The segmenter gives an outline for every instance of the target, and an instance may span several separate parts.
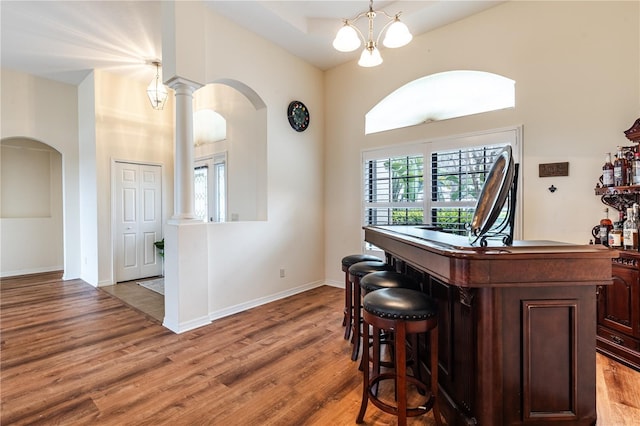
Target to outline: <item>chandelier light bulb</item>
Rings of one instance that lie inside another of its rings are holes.
[[[383,43],[384,46],[390,48],[396,48],[401,47],[407,45],[411,41],[413,37],[408,28],[404,23],[400,21],[397,15],[392,24],[387,29]]]
[[[365,48],[362,53],[357,64],[364,67],[371,67],[379,65],[383,62],[381,55],[377,47],[381,37],[384,34],[383,46],[390,48],[396,48],[404,46],[410,42],[413,37],[406,25],[399,20],[400,12],[393,16],[382,10],[377,11],[373,9],[373,0],[369,0],[369,10],[358,15],[354,19],[343,20],[344,24],[337,33],[332,46],[337,50],[343,52],[350,52],[359,48],[362,40],[365,44]],[[387,20],[382,27],[378,34],[377,38],[374,38],[374,22],[377,16],[382,16],[383,14]],[[368,19],[368,30],[367,37],[354,25],[359,19],[365,17]]]
[[[350,52],[355,50],[359,48],[361,44],[361,40],[356,31],[346,20],[344,25],[337,33],[335,38],[333,42],[333,47],[337,50],[343,52]]]
[[[358,62],[358,65],[364,67],[374,67],[381,64],[383,60],[378,49],[375,46],[371,48],[365,48],[362,53]]]

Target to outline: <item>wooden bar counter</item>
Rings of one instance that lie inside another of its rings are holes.
[[[471,246],[467,238],[429,230],[416,226],[365,226],[365,240],[385,251],[388,262],[393,262],[399,271],[419,275],[426,291],[439,302],[439,378],[441,409],[449,425],[484,425],[488,426],[538,424],[596,425],[596,384],[595,367],[596,345],[596,286],[611,284],[611,259],[618,256],[618,252],[598,245],[577,245],[545,241],[516,241],[510,246],[489,242],[488,247]]]

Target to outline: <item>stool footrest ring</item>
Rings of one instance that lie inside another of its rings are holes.
[[[370,380],[368,389],[369,399],[371,403],[381,410],[394,415],[398,416],[398,410],[397,406],[390,405],[379,399],[373,389],[377,389],[379,382],[385,380],[395,380],[396,378],[395,373],[383,373],[378,376]],[[407,384],[413,384],[419,389],[429,394],[429,398],[421,405],[417,407],[407,407],[406,412],[406,417],[414,417],[422,415],[430,411],[433,406],[435,400],[434,396],[430,394],[430,391],[425,384],[416,378],[407,375],[406,380]]]

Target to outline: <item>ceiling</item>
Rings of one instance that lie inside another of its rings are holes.
[[[155,71],[149,62],[162,57],[161,42],[161,3],[157,1],[37,1],[1,0],[0,5],[0,59],[2,67],[76,85],[93,69],[103,69],[147,81],[153,77]],[[358,58],[359,52],[342,53],[331,48],[333,39],[344,18],[352,18],[368,9],[368,1],[337,0],[239,1],[203,0],[209,8],[323,70]],[[409,1],[374,1],[374,10],[384,10],[392,16],[402,10],[402,18],[415,36],[490,8],[504,1],[413,0]],[[379,16],[374,29],[376,33],[386,20]],[[358,21],[358,26],[366,34],[366,18]]]

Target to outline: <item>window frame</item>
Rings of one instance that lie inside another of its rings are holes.
[[[366,162],[370,160],[420,154],[424,156],[423,185],[424,191],[422,204],[425,223],[430,223],[432,207],[442,205],[441,202],[432,202],[431,197],[431,190],[433,182],[431,167],[431,158],[433,153],[464,148],[484,146],[511,145],[514,162],[520,164],[520,171],[522,170],[522,126],[510,127],[450,136],[414,143],[366,150],[362,150],[360,166],[361,222],[364,226],[369,226],[365,222],[365,211],[371,205],[365,202],[366,198],[364,176]],[[518,176],[517,199],[515,212],[514,239],[522,239],[522,172]],[[382,251],[364,241],[364,231],[361,231],[363,253],[379,256],[383,255]],[[452,206],[464,204],[456,202],[448,204]]]
[[[405,154],[389,156],[385,156],[381,155],[374,158],[363,159],[363,186],[362,191],[363,197],[362,201],[363,205],[363,215],[370,216],[369,209],[387,209],[392,211],[395,209],[403,209],[422,208],[424,204],[422,198],[415,201],[384,201],[378,200],[374,201],[370,201],[372,191],[367,192],[366,187],[379,188],[378,183],[388,181],[389,185],[385,194],[390,196],[393,184],[393,180],[398,178],[393,176],[393,172],[388,172],[388,176],[384,177],[375,176],[372,181],[370,166],[372,161],[382,161],[413,158],[418,157],[422,158],[424,163],[424,157],[420,151],[413,154]],[[424,197],[424,165],[421,177],[423,178],[423,187],[422,196]],[[363,216],[363,224],[369,221]],[[393,212],[388,220],[392,221]],[[424,211],[422,221],[424,221]]]
[[[193,167],[194,171],[199,168],[203,167],[207,168],[207,217],[202,220],[206,222],[225,222],[228,216],[227,212],[228,200],[228,172],[227,151],[196,159]],[[221,218],[218,208],[219,198],[221,195],[218,190],[219,186],[217,179],[216,173],[221,164],[224,166],[224,181],[223,185],[224,209],[222,213],[224,217]]]

